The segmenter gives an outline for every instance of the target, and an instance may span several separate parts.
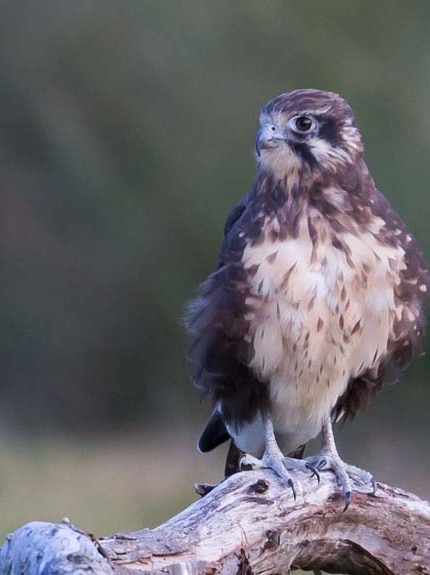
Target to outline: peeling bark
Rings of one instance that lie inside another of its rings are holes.
[[[302,489],[295,502],[290,490],[283,487],[269,471],[251,471],[238,474],[228,479],[178,515],[156,528],[118,534],[97,539],[66,523],[54,524],[35,522],[27,524],[8,537],[0,550],[0,573],[10,575],[58,575],[62,574],[127,575],[133,573],[175,575],[256,575],[274,573],[285,573],[298,568],[305,570],[319,569],[332,573],[346,573],[354,575],[430,575],[430,505],[414,495],[379,483],[376,495],[372,496],[357,483],[349,509],[343,513],[344,504],[334,478],[330,472],[322,472],[320,484],[306,474],[297,473]]]

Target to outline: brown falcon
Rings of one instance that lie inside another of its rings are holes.
[[[262,464],[274,471],[295,490],[290,471],[332,469],[340,483],[348,506],[351,494],[351,474],[373,483],[372,475],[342,461],[335,445],[331,422],[353,417],[358,410],[364,408],[384,384],[396,382],[411,358],[421,349],[425,309],[430,287],[429,271],[417,242],[383,195],[377,190],[364,160],[362,139],[349,103],[335,93],[306,89],[279,95],[262,108],[256,141],[257,173],[252,190],[240,200],[229,215],[217,269],[203,283],[198,297],[189,306],[187,321],[192,340],[190,350],[194,382],[203,393],[210,393],[216,407],[199,441],[200,451],[208,451],[230,437],[239,450],[262,460]],[[323,447],[318,455],[301,460],[296,457],[302,447],[321,432]]]

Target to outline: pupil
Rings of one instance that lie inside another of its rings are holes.
[[[295,125],[296,123],[296,128],[301,131],[307,131],[311,128],[312,124],[312,120],[310,118],[306,117],[300,117],[296,120]]]

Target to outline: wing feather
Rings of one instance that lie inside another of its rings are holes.
[[[241,261],[245,240],[241,238],[238,227],[249,223],[253,216],[249,212],[249,194],[246,194],[233,208],[226,221],[224,240],[219,259],[218,267],[199,288],[199,295],[189,304],[186,314],[186,324],[191,338],[188,354],[193,366],[192,380],[202,395],[210,394],[216,403],[221,401],[223,406],[223,417],[231,424],[251,420],[261,406],[265,404],[267,389],[247,367],[250,361],[251,347],[245,338],[248,328],[246,317],[247,310],[245,272]]]
[[[381,238],[385,243],[402,246],[406,268],[400,272],[401,283],[395,288],[395,301],[400,313],[393,326],[392,335],[388,343],[387,353],[376,368],[368,369],[355,378],[351,379],[345,392],[339,399],[333,411],[333,417],[337,420],[353,419],[357,412],[367,407],[381,388],[386,385],[397,383],[403,370],[407,368],[413,358],[422,352],[425,327],[426,312],[430,301],[430,273],[421,248],[401,218],[391,207],[384,195],[374,189],[372,211],[386,222],[381,232]]]

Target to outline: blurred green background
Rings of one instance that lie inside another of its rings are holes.
[[[339,91],[353,106],[364,136],[368,163],[378,184],[430,254],[430,4],[427,0],[409,2],[225,0],[168,2],[137,0],[2,1],[0,5],[0,261],[0,535],[34,519],[57,520],[66,515],[76,524],[100,534],[154,525],[193,500],[192,482],[221,478],[223,453],[200,456],[194,446],[209,405],[200,406],[187,374],[182,314],[197,285],[214,267],[227,211],[250,186],[254,177],[253,142],[260,107],[278,93],[304,86]],[[430,497],[429,431],[430,363],[426,358],[416,361],[399,386],[385,390],[371,408],[338,434],[344,458],[373,471],[378,478]]]

